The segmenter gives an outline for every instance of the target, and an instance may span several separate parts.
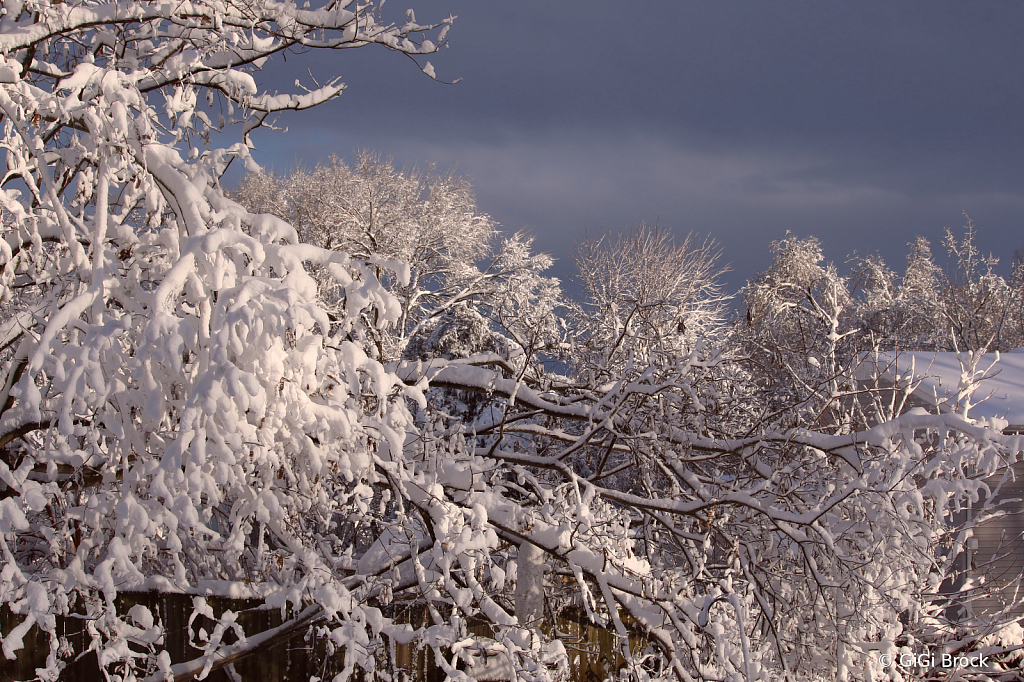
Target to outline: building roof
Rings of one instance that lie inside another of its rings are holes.
[[[858,375],[866,380],[871,374],[871,367],[876,366],[883,369],[881,377],[884,381],[904,385],[912,377],[921,382],[912,395],[915,402],[945,412],[957,411],[958,405],[958,393],[965,367],[969,367],[971,353],[908,351],[907,352],[870,354],[860,368]],[[976,419],[989,418],[1005,419],[1010,429],[1024,428],[1024,348],[1005,353],[985,353],[976,364],[976,378],[980,379],[979,386],[971,398],[968,416]]]

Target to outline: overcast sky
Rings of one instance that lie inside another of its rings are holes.
[[[571,276],[570,253],[583,232],[628,229],[639,221],[657,222],[680,236],[692,231],[717,239],[732,270],[728,282],[734,289],[771,263],[768,245],[788,231],[822,238],[828,258],[843,263],[851,253],[879,252],[899,271],[905,263],[906,244],[919,234],[931,239],[937,256],[944,225],[959,231],[966,211],[979,227],[982,247],[1009,262],[1015,249],[1024,249],[1024,83],[1024,4],[1001,2],[682,2],[678,0],[515,0],[390,0],[385,7],[398,20],[406,7],[414,7],[420,23],[455,13],[447,51],[429,58],[441,80],[463,79],[454,86],[429,80],[407,57],[380,49],[352,50],[268,65],[258,79],[284,87],[310,67],[317,79],[340,74],[350,88],[326,106],[281,118],[288,133],[257,133],[257,161],[282,172],[298,163],[312,165],[333,153],[350,160],[359,148],[393,156],[398,165],[435,164],[471,178],[480,207],[508,230],[534,234],[538,248],[559,258],[556,275]]]

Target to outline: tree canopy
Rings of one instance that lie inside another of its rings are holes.
[[[233,158],[256,170],[246,136],[276,111],[312,107],[342,93],[337,78],[294,95],[265,93],[256,82],[262,61],[289,50],[346,49],[377,44],[419,60],[442,45],[452,20],[388,23],[379,6],[333,2],[100,2],[7,2],[0,26],[0,107],[4,129],[0,431],[0,603],[22,620],[2,639],[3,654],[14,658],[32,626],[49,634],[50,656],[37,677],[55,681],[67,662],[55,618],[82,617],[104,676],[123,680],[204,678],[225,655],[266,643],[224,613],[213,631],[188,629],[199,660],[173,661],[164,646],[165,626],[146,607],[118,608],[119,593],[150,590],[196,596],[195,613],[213,617],[203,597],[220,594],[258,598],[346,655],[338,678],[396,679],[394,643],[427,646],[449,680],[483,677],[486,656],[499,656],[509,676],[533,682],[565,680],[570,661],[554,617],[570,611],[615,633],[624,668],[611,674],[642,680],[754,680],[874,677],[884,673],[878,657],[922,643],[949,651],[991,651],[994,667],[1012,670],[1021,636],[1010,615],[957,609],[947,587],[955,581],[964,595],[987,590],[963,565],[972,528],[1003,512],[992,497],[1023,444],[993,421],[973,421],[969,415],[865,410],[864,396],[884,396],[886,388],[853,386],[848,372],[873,332],[851,322],[856,299],[813,241],[781,240],[775,266],[748,287],[749,325],[729,326],[714,246],[642,228],[613,240],[585,243],[577,257],[586,299],[568,301],[524,236],[501,239],[463,182],[434,172],[401,172],[374,156],[330,163],[290,179],[259,176],[231,195],[220,180]],[[995,285],[968,245],[949,241],[966,270],[953,299],[976,314]],[[872,269],[873,302],[917,296],[934,274],[920,244],[898,294],[885,298],[888,270]],[[214,132],[235,130],[239,142],[217,148]],[[414,607],[426,616],[419,625],[398,616]],[[628,644],[634,631],[647,638],[639,651]],[[488,622],[487,636],[469,629],[472,620]],[[992,326],[960,335],[984,341]],[[879,328],[905,329],[898,315]]]

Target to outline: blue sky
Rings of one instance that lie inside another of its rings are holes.
[[[370,48],[276,60],[257,79],[284,90],[297,78],[342,76],[350,88],[326,106],[280,118],[288,132],[257,132],[257,160],[278,171],[366,148],[393,157],[398,165],[437,165],[472,179],[480,206],[507,230],[533,233],[538,247],[559,259],[554,274],[570,277],[569,255],[583,232],[628,229],[639,221],[657,222],[681,236],[692,231],[717,239],[732,270],[728,282],[734,289],[770,264],[769,243],[790,231],[823,239],[828,257],[842,264],[853,253],[880,252],[893,267],[901,270],[909,241],[919,234],[929,237],[938,256],[943,227],[961,228],[965,210],[979,227],[981,246],[1009,262],[1015,249],[1024,249],[1024,172],[1023,5],[999,2],[680,2],[676,0],[516,0],[389,0],[384,9],[398,19],[412,6],[421,22],[456,14],[447,50],[430,58],[442,80],[463,79],[456,86],[430,81],[405,56]]]

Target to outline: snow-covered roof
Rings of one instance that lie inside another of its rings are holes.
[[[910,352],[870,354],[857,374],[866,379],[872,366],[883,368],[883,378],[891,382],[897,376],[901,385],[911,378],[910,373],[921,382],[913,395],[915,402],[933,407],[938,406],[943,413],[956,409],[957,397],[965,366],[969,367],[970,353],[916,351]],[[972,398],[968,416],[976,419],[997,417],[1006,420],[1011,427],[1024,427],[1024,348],[1009,352],[984,354],[975,367],[978,378],[984,377]]]

